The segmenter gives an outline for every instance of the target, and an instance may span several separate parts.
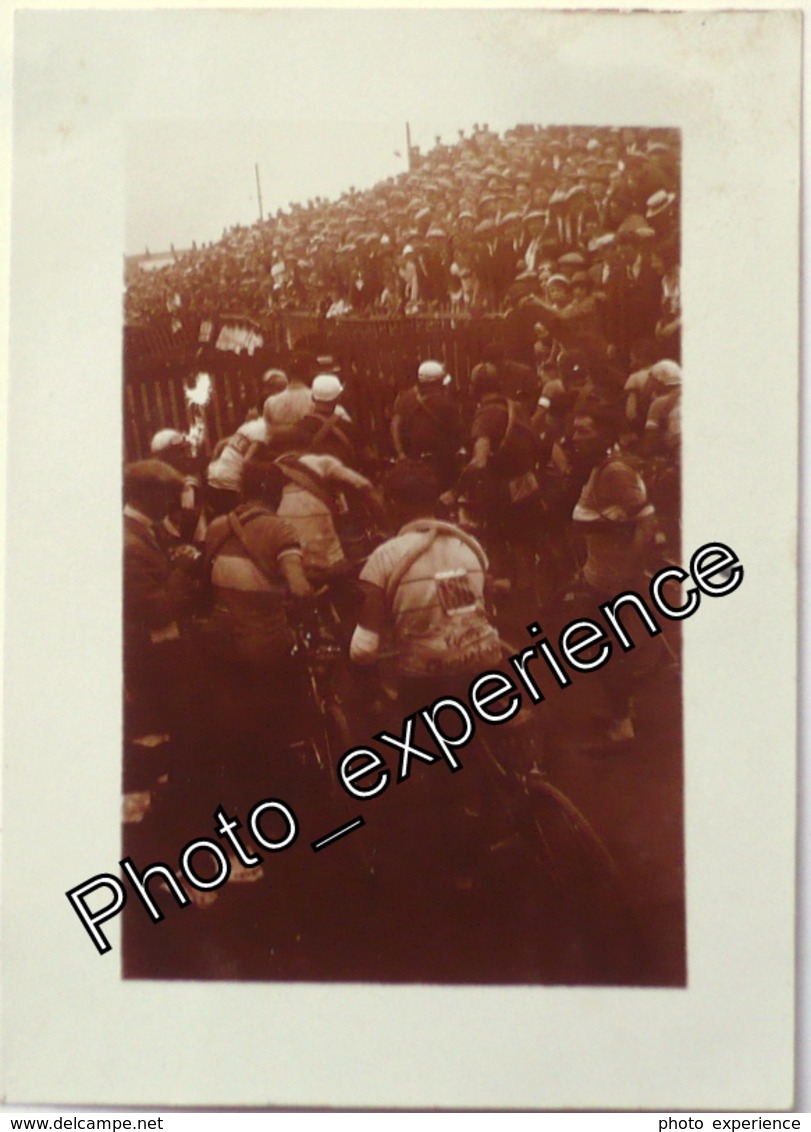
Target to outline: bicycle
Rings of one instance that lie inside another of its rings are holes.
[[[544,947],[536,958],[532,955],[533,940],[524,945],[523,964],[560,972],[561,981],[625,984],[637,983],[644,977],[645,957],[640,928],[636,920],[622,874],[607,845],[588,818],[567,795],[550,781],[543,765],[540,739],[527,723],[508,738],[487,734],[481,745],[485,758],[486,805],[483,817],[487,831],[480,885],[510,885],[514,912],[530,927],[547,928]],[[557,925],[558,939],[550,938],[552,925]]]
[[[352,736],[343,693],[348,677],[347,654],[339,639],[340,621],[331,602],[315,604],[306,614],[293,622],[295,641],[292,654],[293,661],[299,660],[303,664],[306,701],[297,706],[299,716],[305,723],[307,733],[290,745],[294,748],[309,752],[319,769],[333,771],[341,755],[351,746]]]

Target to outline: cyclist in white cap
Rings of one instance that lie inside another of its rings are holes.
[[[436,360],[425,360],[418,368],[416,385],[398,395],[394,406],[391,427],[391,435],[397,459],[419,459],[431,464],[443,491],[455,481],[458,470],[457,455],[464,437],[459,409],[448,387],[452,380],[444,363]]]
[[[150,446],[151,455],[169,465],[183,476],[183,481],[179,508],[163,520],[163,527],[167,535],[169,544],[194,543],[201,545],[205,538],[206,526],[201,478],[191,444],[187,436],[175,429],[167,428],[159,430],[153,437]]]
[[[344,387],[337,375],[324,373],[316,376],[311,388],[313,408],[296,426],[296,431],[306,438],[306,451],[334,456],[348,466],[355,466],[357,461],[355,432],[353,424],[339,403]]]
[[[680,410],[682,371],[678,363],[669,359],[659,361],[651,367],[650,374],[654,387],[654,393],[645,421],[643,447],[647,454],[678,456],[681,439]]]

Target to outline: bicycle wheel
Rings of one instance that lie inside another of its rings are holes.
[[[504,925],[493,945],[505,950],[510,939],[509,972],[519,980],[572,985],[638,985],[644,981],[645,958],[639,930],[618,869],[608,850],[588,819],[563,793],[539,775],[523,780],[500,769],[491,772],[492,802],[486,821],[490,839],[483,863],[482,882],[490,892],[498,892],[498,910]]]
[[[539,870],[539,881],[551,894],[551,899],[571,931],[574,942],[572,954],[583,982],[636,985],[644,981],[645,959],[642,937],[619,870],[606,846],[589,821],[570,799],[549,782],[541,782],[531,791],[534,832],[533,851]]]
[[[352,747],[352,733],[346,713],[341,703],[331,698],[323,704],[324,718],[324,724],[327,752],[327,762],[331,769],[335,770],[342,755]]]
[[[305,720],[309,748],[319,768],[334,774],[341,756],[352,746],[353,735],[342,697],[335,687],[337,682],[334,670],[326,672],[312,665],[308,670],[308,691],[307,702],[302,715]]]
[[[300,733],[292,745],[298,754],[303,766],[316,766],[321,772],[328,766],[329,744],[325,720],[325,708],[324,699],[319,690],[317,681],[312,671],[308,669],[305,695],[298,705],[298,717],[302,725]]]
[[[586,882],[618,900],[623,896],[619,871],[613,858],[599,835],[585,816],[566,795],[546,780],[541,780],[531,788],[530,796],[533,800],[533,821],[535,826],[539,856],[559,882],[571,887]]]

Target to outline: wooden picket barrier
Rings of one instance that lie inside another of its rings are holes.
[[[311,314],[284,313],[265,320],[261,327],[266,345],[252,357],[217,350],[213,344],[200,345],[197,334],[184,327],[182,334],[169,335],[163,331],[124,339],[124,451],[127,461],[147,457],[150,439],[160,428],[173,427],[185,432],[190,422],[184,390],[198,372],[207,371],[212,377],[212,397],[205,415],[212,441],[231,434],[260,396],[261,374],[272,364],[284,365],[285,354],[302,342],[319,353],[330,353],[338,357],[347,391],[345,400],[366,442],[383,451],[387,444],[391,407],[397,393],[414,382],[419,363],[429,357],[445,363],[464,402],[468,399],[470,373],[487,342],[503,340],[503,319],[446,314],[411,318],[376,317],[329,320]]]
[[[192,422],[184,391],[192,382],[177,368],[171,370],[157,370],[150,374],[141,373],[137,380],[124,380],[124,454],[127,461],[147,458],[152,436],[161,428],[174,428],[186,433]],[[231,435],[244,420],[249,407],[257,403],[260,395],[260,373],[231,367],[220,367],[219,372],[211,367],[199,366],[212,376],[212,395],[205,414],[209,438],[214,442],[221,437]]]

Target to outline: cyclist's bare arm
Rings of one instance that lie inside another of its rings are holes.
[[[386,607],[384,591],[376,585],[366,582],[361,582],[364,593],[364,603],[350,645],[350,659],[356,664],[372,664],[378,659],[381,638],[386,620]]]
[[[401,428],[401,418],[399,414],[394,414],[391,423],[391,436],[396,455],[400,459],[405,459],[405,454],[402,443]]]
[[[291,594],[295,597],[308,597],[313,596],[315,592],[306,577],[303,568],[302,558],[300,553],[289,552],[281,555],[278,561],[279,568],[286,582]]]
[[[491,451],[491,445],[488,437],[480,437],[476,439],[472,456],[468,466],[472,469],[483,470],[487,465]]]
[[[336,459],[322,458],[323,477],[331,482],[346,485],[362,492],[373,490],[373,486],[368,479],[353,469],[348,467]]]
[[[353,488],[365,497],[373,512],[375,519],[382,528],[385,524],[385,515],[381,498],[377,490],[371,482],[364,476],[335,459],[323,461],[324,476],[328,481],[346,485]]]

